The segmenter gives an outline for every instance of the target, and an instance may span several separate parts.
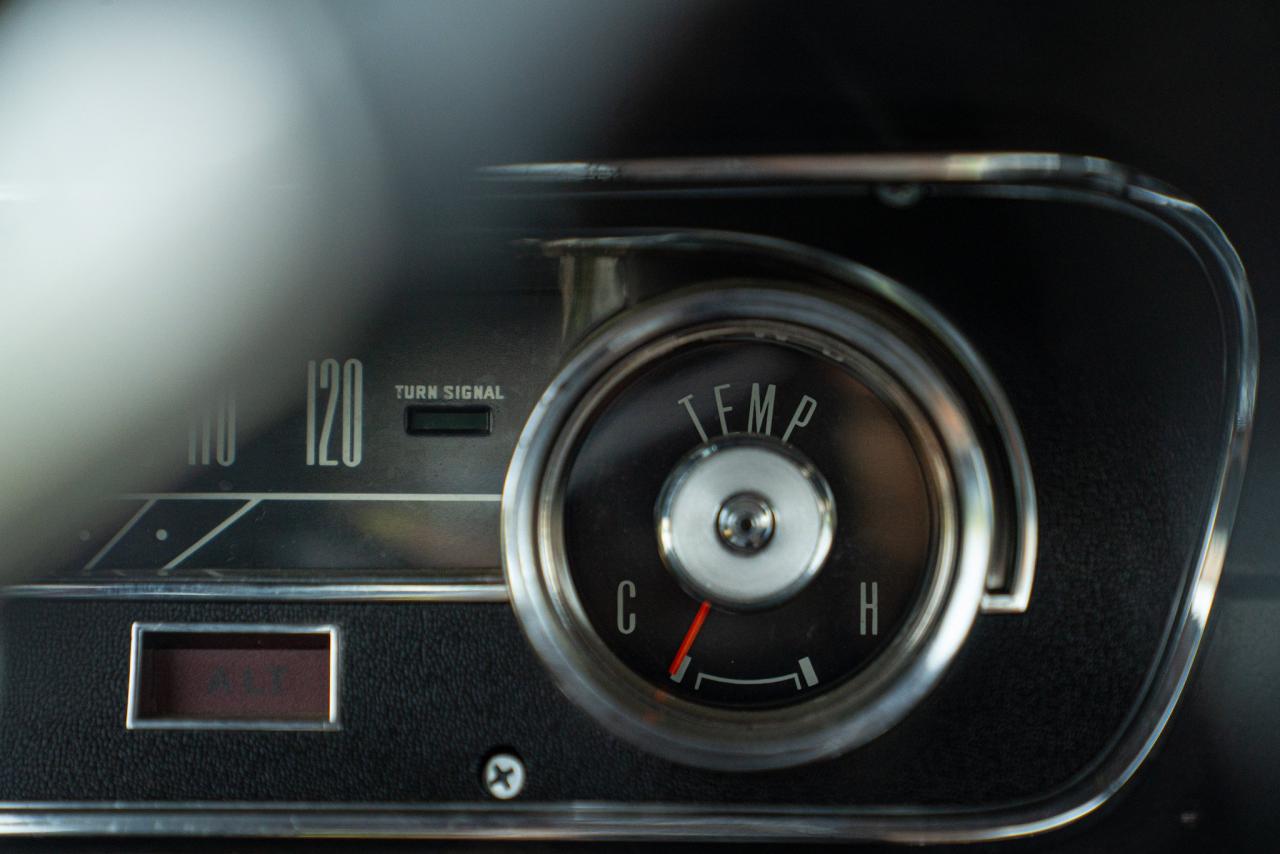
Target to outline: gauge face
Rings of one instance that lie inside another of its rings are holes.
[[[67,539],[80,535],[70,571],[81,581],[173,579],[207,581],[326,579],[419,580],[489,578],[498,563],[499,495],[510,449],[541,387],[534,377],[552,375],[558,341],[559,295],[535,290],[495,293],[424,289],[390,294],[376,339],[353,337],[338,348],[289,352],[290,359],[246,370],[216,386],[192,388],[190,404],[163,417],[145,457],[119,469],[128,486],[105,498],[102,518],[78,524]],[[489,332],[478,334],[466,320],[484,315]]]
[[[764,324],[751,334],[710,334],[625,377],[583,427],[564,480],[563,550],[574,589],[593,630],[622,664],[660,691],[703,705],[749,709],[797,704],[839,686],[864,669],[900,631],[924,590],[935,565],[935,497],[908,418],[859,376],[871,367],[839,362]]]
[[[503,497],[504,562],[513,605],[532,644],[566,693],[614,732],[677,762],[734,770],[784,767],[834,754],[872,739],[905,715],[937,682],[972,626],[994,558],[994,494],[985,454],[964,398],[919,342],[940,328],[923,329],[874,306],[878,280],[863,302],[784,284],[709,285],[639,306],[602,329],[566,362],[533,411],[513,457]]]

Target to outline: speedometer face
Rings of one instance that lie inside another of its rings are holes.
[[[565,554],[579,599],[596,633],[624,664],[658,689],[698,703],[737,707],[791,704],[835,687],[857,673],[899,631],[931,572],[935,550],[933,496],[904,414],[869,388],[854,370],[774,332],[713,337],[687,346],[628,378],[587,426],[567,474],[564,508]]]
[[[80,523],[70,534],[80,546],[71,573],[92,580],[394,579],[491,578],[501,559],[497,549],[500,494],[511,447],[545,375],[553,370],[558,342],[559,297],[555,291],[457,291],[426,289],[391,294],[373,335],[351,335],[336,343],[287,354],[290,358],[196,388],[156,425],[148,456],[123,473],[129,485],[103,498],[101,518]],[[468,321],[483,314],[487,324],[478,332]]]

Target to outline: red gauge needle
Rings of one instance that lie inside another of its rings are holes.
[[[669,675],[675,676],[681,664],[692,646],[709,612],[711,605],[710,601],[703,601],[681,643],[669,668]]]

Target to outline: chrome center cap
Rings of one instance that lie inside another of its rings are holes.
[[[813,465],[793,447],[766,437],[736,435],[725,437],[697,449],[677,465],[665,483],[656,506],[656,522],[660,553],[666,566],[692,595],[728,608],[746,610],[777,605],[799,592],[821,569],[830,551],[835,529],[835,505],[829,486]]]
[[[729,498],[721,507],[717,517],[717,525],[721,539],[731,549],[742,552],[756,552],[764,548],[772,538],[775,526],[775,514],[765,498],[751,493],[740,493]]]

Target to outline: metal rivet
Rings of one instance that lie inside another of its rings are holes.
[[[507,800],[514,798],[523,790],[526,780],[526,771],[522,760],[514,754],[505,752],[491,754],[484,764],[481,776],[482,782],[487,791],[496,799]]]

